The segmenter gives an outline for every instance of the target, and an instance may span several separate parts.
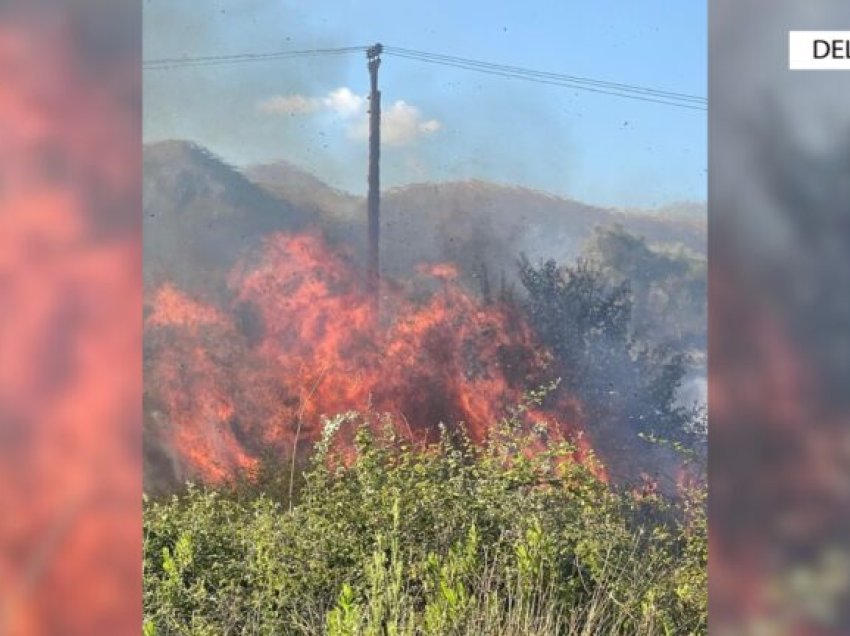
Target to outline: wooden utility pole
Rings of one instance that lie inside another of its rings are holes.
[[[379,170],[380,148],[380,92],[378,88],[378,71],[381,60],[382,46],[379,42],[367,49],[368,68],[370,73],[371,84],[369,112],[369,154],[368,177],[368,231],[369,243],[368,266],[368,283],[373,299],[373,304],[376,321],[379,315],[380,297],[380,250],[379,246],[380,236],[380,181]]]

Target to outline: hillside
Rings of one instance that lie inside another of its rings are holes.
[[[476,180],[458,182],[418,183],[384,191],[382,209],[387,218],[388,229],[392,229],[391,219],[406,214],[444,219],[463,213],[477,214],[484,210],[495,224],[508,232],[527,234],[532,224],[550,223],[560,231],[583,237],[589,236],[594,226],[618,223],[634,233],[645,236],[650,243],[680,243],[699,254],[706,254],[706,208],[704,204],[693,202],[672,203],[656,209],[638,208],[601,208],[528,188]],[[288,162],[279,162],[249,166],[241,171],[247,178],[274,196],[339,221],[358,221],[365,212],[365,199],[331,187],[310,173]],[[517,209],[523,210],[519,218],[515,213]]]
[[[362,198],[331,187],[315,176],[286,161],[279,161],[273,163],[250,166],[240,171],[248,180],[260,186],[273,196],[286,201],[292,205],[308,211],[315,215],[326,216],[342,220],[355,220],[365,208],[365,203]]]
[[[272,196],[200,146],[186,142],[171,141],[144,146],[143,206],[144,222],[144,279],[147,287],[167,280],[182,288],[205,294],[216,293],[221,289],[224,275],[240,255],[257,246],[263,236],[276,230],[301,227],[308,217],[304,210],[282,199]]]
[[[201,147],[187,142],[171,141],[144,146],[145,281],[169,279],[187,290],[208,291],[210,275],[229,269],[233,262],[269,232],[297,228],[309,223],[320,226],[331,241],[350,245],[355,259],[361,258],[365,248],[364,199],[333,189],[314,176],[284,162],[235,170]],[[576,257],[596,227],[618,224],[652,244],[680,244],[702,256],[706,250],[706,225],[703,219],[667,214],[639,214],[599,208],[533,190],[478,181],[418,184],[386,191],[382,200],[382,265],[387,276],[405,276],[421,263],[450,261],[458,265],[463,279],[478,288],[485,271],[491,284],[505,275],[512,280],[517,256],[523,252],[532,260],[552,258],[562,262]]]
[[[383,272],[391,276],[406,276],[420,263],[449,261],[459,265],[462,277],[474,286],[480,286],[483,272],[496,282],[504,273],[510,281],[515,273],[517,256],[523,252],[533,260],[553,258],[561,262],[575,258],[596,227],[620,225],[629,232],[645,238],[648,244],[681,245],[698,255],[706,254],[706,221],[699,214],[700,205],[668,206],[655,211],[636,211],[599,208],[531,189],[473,180],[474,181],[415,184],[385,191],[381,200]],[[309,211],[320,218],[330,238],[351,244],[360,255],[365,248],[365,199],[329,187],[312,175],[284,162],[246,168],[243,174],[271,195]]]
[[[477,272],[484,266],[491,276],[505,274],[510,281],[514,276],[517,256],[523,252],[532,260],[554,259],[562,263],[574,259],[597,227],[620,224],[633,233],[645,236],[650,243],[680,243],[695,251],[704,251],[705,234],[704,227],[677,219],[630,215],[596,207],[533,190],[478,181],[440,184],[420,184],[389,191],[384,198],[386,238],[385,251],[389,265],[403,269],[406,264],[428,259],[430,254],[439,254],[441,258],[461,264],[466,271]]]

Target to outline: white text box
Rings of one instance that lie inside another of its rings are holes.
[[[790,31],[789,36],[789,68],[793,70],[850,70],[850,31]]]

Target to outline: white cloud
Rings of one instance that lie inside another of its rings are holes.
[[[419,109],[402,100],[394,102],[391,107],[382,113],[381,136],[383,142],[389,145],[403,146],[411,143],[422,136],[434,133],[441,128],[440,122],[434,119],[424,120]],[[368,135],[368,122],[365,118],[349,131],[350,136],[355,139],[365,139]]]
[[[306,97],[299,94],[272,97],[259,103],[257,108],[262,112],[272,115],[309,115],[322,112],[329,113],[338,118],[345,125],[347,136],[351,139],[360,141],[368,138],[368,98],[357,94],[347,87],[339,87],[324,97]],[[388,145],[402,146],[411,144],[419,138],[437,132],[441,127],[441,123],[435,119],[424,119],[418,108],[402,100],[398,100],[382,112],[382,141]]]
[[[328,96],[322,99],[322,102],[326,108],[344,117],[355,118],[365,116],[367,109],[367,100],[363,97],[356,94],[347,87],[341,87],[330,92]]]

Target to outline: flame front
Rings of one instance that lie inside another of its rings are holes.
[[[381,291],[381,319],[377,321],[361,273],[317,234],[276,234],[268,238],[259,254],[244,258],[229,275],[230,299],[218,309],[188,297],[169,284],[161,287],[148,298],[146,388],[159,435],[176,453],[176,461],[186,473],[215,483],[253,465],[270,449],[279,452],[304,452],[320,432],[321,416],[349,410],[390,415],[400,434],[420,440],[434,440],[440,423],[465,426],[473,440],[482,441],[490,427],[522,400],[525,389],[545,383],[550,358],[515,308],[505,303],[486,303],[454,282],[453,265],[439,265],[420,269],[420,276],[438,280],[438,290],[423,298],[412,298],[414,285],[385,281]],[[577,431],[580,410],[576,402],[561,396],[555,409],[529,414],[558,435]]]

